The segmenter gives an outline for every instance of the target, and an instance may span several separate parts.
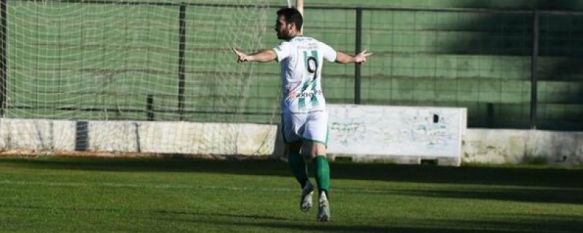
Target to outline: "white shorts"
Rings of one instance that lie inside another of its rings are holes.
[[[303,113],[288,113],[284,112],[282,115],[282,130],[283,138],[286,143],[293,143],[302,140],[316,142],[327,146],[328,136],[328,113],[325,111],[315,111],[317,112]]]

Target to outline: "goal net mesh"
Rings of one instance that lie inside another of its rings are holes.
[[[256,64],[237,64],[232,47],[253,51],[275,43],[273,28],[274,15],[268,1],[258,0],[187,1],[160,0],[131,0],[87,1],[59,0],[44,1],[26,0],[1,1],[4,15],[1,27],[5,43],[0,54],[5,65],[0,80],[0,151],[20,148],[37,150],[114,151],[220,154],[253,154],[265,145],[260,140],[271,138],[272,130],[266,133],[253,127],[227,123],[259,123],[270,124],[279,122],[279,83],[277,66],[261,67]],[[242,144],[247,143],[245,138],[259,137],[259,147],[242,151]],[[160,122],[168,125],[146,125],[146,121]],[[198,123],[222,123],[208,125]]]
[[[177,3],[173,1],[27,1],[7,0],[6,43],[7,68],[4,117],[13,118],[112,120],[146,120],[216,122],[248,122],[271,123],[277,108],[277,77],[258,77],[255,64],[237,65],[230,47],[237,46],[250,51],[263,47],[263,38],[272,25],[271,14],[268,15],[267,2],[258,0],[220,1],[224,4]]]

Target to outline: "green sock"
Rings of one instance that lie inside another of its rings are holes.
[[[319,191],[324,191],[327,195],[328,193],[330,182],[330,170],[328,161],[326,157],[327,156],[318,155],[314,160],[315,167],[316,173],[316,179]]]
[[[297,180],[300,184],[302,188],[308,180],[307,172],[307,168],[303,158],[300,154],[296,153],[289,153],[288,158],[288,163],[291,169],[293,174]]]

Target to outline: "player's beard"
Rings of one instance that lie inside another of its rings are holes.
[[[282,32],[284,31],[277,31],[277,38],[282,40],[289,41],[291,38],[291,36],[287,33]]]

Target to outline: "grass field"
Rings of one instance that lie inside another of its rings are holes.
[[[282,161],[229,161],[138,159],[40,158],[31,159],[21,158],[0,158],[0,232],[444,232],[583,232],[583,169],[566,169],[542,167],[477,167],[469,166],[458,168],[427,166],[408,166],[377,164],[359,164],[331,163],[333,179],[331,200],[332,208],[332,221],[328,223],[317,223],[315,208],[306,214],[299,211],[297,206],[299,189]]]

